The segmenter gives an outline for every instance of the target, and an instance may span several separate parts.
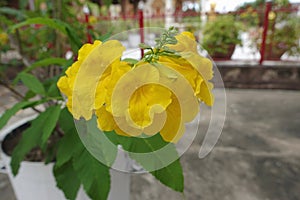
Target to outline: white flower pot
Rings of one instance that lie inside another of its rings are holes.
[[[14,190],[16,196],[18,200],[64,200],[65,198],[63,192],[57,188],[54,176],[52,172],[53,168],[53,163],[46,165],[42,162],[31,162],[25,161],[21,162],[21,164],[18,175],[14,177],[12,173],[9,165],[11,158],[4,154],[1,147],[1,157],[6,165],[6,170]],[[126,173],[119,172],[114,170],[110,170],[111,178],[111,187],[109,195],[108,200],[129,200],[130,192],[130,174]],[[1,130],[0,135],[0,142],[8,134],[13,130],[23,124],[32,119],[32,117],[26,118],[13,124],[8,127]],[[82,188],[79,189],[76,200],[88,200],[91,199],[87,196]],[[118,161],[125,162],[126,157],[119,153],[118,157]]]

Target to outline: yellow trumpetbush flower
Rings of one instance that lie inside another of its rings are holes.
[[[165,125],[160,132],[161,135],[165,141],[172,142],[177,142],[181,137],[185,130],[183,120],[182,122],[181,116],[182,112],[181,114],[180,104],[175,96],[173,94],[172,99],[172,104],[166,109],[167,115]]]
[[[101,108],[100,107],[104,104],[106,104],[106,109],[111,112],[111,97],[113,89],[120,78],[130,70],[131,68],[129,64],[119,60],[121,59],[116,59],[107,69],[101,77],[98,85],[96,90],[95,101],[95,109]]]
[[[197,45],[196,39],[192,33],[188,32],[182,32],[182,33],[175,36],[175,37],[177,40],[177,44],[173,45],[168,45],[170,48],[175,50],[179,52],[183,52],[185,51],[192,52],[198,54]]]
[[[94,113],[97,117],[98,127],[103,131],[115,131],[118,135],[131,136],[152,135],[160,133],[163,139],[168,142],[177,142],[181,137],[185,130],[185,123],[192,121],[197,115],[199,107],[199,102],[202,101],[209,105],[213,105],[213,96],[211,92],[213,86],[209,81],[213,76],[211,61],[199,55],[197,49],[197,44],[194,37],[191,33],[185,32],[176,36],[177,44],[171,45],[167,45],[169,49],[175,50],[180,56],[173,56],[169,54],[158,54],[158,59],[155,59],[154,64],[150,61],[140,61],[133,66],[122,60],[121,59],[124,48],[119,41],[111,40],[103,43],[97,40],[94,44],[84,45],[79,51],[78,60],[66,72],[66,76],[61,77],[58,83],[58,87],[68,98],[67,106],[72,113],[75,119],[82,117],[88,121]],[[165,50],[162,49],[156,52],[160,53]]]
[[[184,75],[189,81],[191,85],[194,89],[196,96],[210,106],[213,105],[214,99],[213,95],[210,90],[213,88],[213,84],[208,81],[213,78],[212,62],[208,59],[199,55],[197,48],[197,43],[194,36],[188,32],[184,32],[174,37],[179,41],[174,45],[168,45],[168,47],[179,52],[181,56],[180,58],[163,56],[160,57],[159,62],[164,63],[169,63],[169,66]]]
[[[160,113],[162,112],[168,107],[172,100],[171,99],[171,92],[166,88],[162,86],[154,84],[148,84],[137,89],[133,94],[130,99],[129,104],[129,116],[130,114],[132,120],[139,126],[144,128],[145,127],[149,126],[153,121],[153,117],[155,113]],[[155,106],[158,105],[160,106]]]
[[[95,41],[94,44],[86,44],[81,47],[79,51],[78,60],[69,67],[66,71],[66,75],[61,77],[58,81],[57,84],[57,85],[61,92],[67,96],[67,104],[66,104],[70,112],[72,113],[72,100],[74,85],[75,80],[78,73],[78,71],[81,65],[86,58],[89,53],[103,42],[99,41]]]
[[[88,55],[82,63],[79,69],[74,83],[73,94],[73,104],[72,113],[75,119],[79,119],[81,116],[87,120],[91,119],[94,112],[94,110],[97,106],[95,99],[97,93],[98,85],[101,81],[101,77],[106,73],[111,64],[115,61],[120,59],[125,48],[122,45],[119,41],[114,40],[110,40],[99,45],[94,48]],[[101,61],[98,59],[101,58]]]
[[[98,125],[101,130],[108,131],[115,130],[116,134],[131,136],[137,136],[144,134],[151,136],[159,132],[163,133],[163,138],[169,142],[176,142],[184,132],[184,123],[192,120],[198,112],[198,103],[192,92],[187,96],[187,88],[189,85],[184,78],[177,77],[177,81],[171,81],[169,84],[163,81],[161,76],[160,69],[156,66],[147,63],[132,69],[122,76],[114,76],[114,78],[118,79],[117,85],[113,85],[117,82],[111,80],[113,83],[108,91],[113,91],[112,97],[107,94],[109,99],[100,109],[95,112],[98,117]],[[181,99],[180,106],[179,106],[177,98]],[[178,97],[177,97],[171,92],[174,91]],[[178,126],[173,124],[177,122],[178,122]],[[183,80],[187,83],[183,85]],[[194,99],[190,100],[191,95]]]
[[[161,128],[160,121],[154,120],[154,116],[164,111],[171,102],[171,92],[166,88],[157,84],[159,81],[159,71],[153,66],[148,63],[132,69],[118,80],[118,84],[111,88],[112,94],[109,101],[107,101],[107,110],[112,113],[116,120],[119,128],[121,130],[129,135],[135,136],[144,133],[148,135],[152,135],[159,132]],[[159,115],[159,117],[163,117],[163,115]],[[116,130],[117,134],[118,130]]]

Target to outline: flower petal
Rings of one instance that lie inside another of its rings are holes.
[[[78,120],[81,116],[87,120],[91,119],[95,105],[95,97],[97,86],[99,82],[101,76],[110,64],[114,61],[120,58],[124,50],[124,48],[120,42],[115,40],[111,40],[97,46],[88,54],[86,58],[82,63],[78,72],[75,82],[73,90],[73,117]]]
[[[181,112],[180,105],[177,99],[173,95],[172,102],[169,106],[166,111],[167,113],[167,117],[166,122],[160,133],[164,140],[168,142],[172,142],[176,143],[180,138],[184,132],[184,126],[183,124]]]
[[[171,99],[171,92],[166,88],[162,86],[155,84],[149,84],[141,87],[136,90],[131,97],[129,104],[129,112],[132,120],[139,126],[143,128],[149,126],[153,121],[154,112],[155,113],[160,113],[165,110],[172,100]]]

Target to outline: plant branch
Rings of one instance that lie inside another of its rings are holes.
[[[17,98],[24,100],[25,98],[24,96],[10,85],[1,80],[0,81],[0,85],[2,85],[6,88],[10,90],[11,92],[17,96]],[[31,110],[32,108],[35,112],[40,113],[42,112],[34,107],[31,107]]]

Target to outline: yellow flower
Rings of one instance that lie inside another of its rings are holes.
[[[86,58],[89,53],[98,46],[101,45],[101,41],[95,41],[95,43],[93,44],[87,44],[83,45],[79,51],[78,60],[74,63],[66,70],[66,76],[61,77],[58,81],[57,85],[61,92],[66,95],[68,100],[67,102],[67,106],[70,112],[72,113],[72,98],[74,86],[74,83],[79,70],[80,66]]]
[[[118,79],[117,85],[112,86],[109,90],[113,92],[108,101],[101,108],[96,111],[98,118],[98,123],[100,130],[109,131],[115,130],[117,134],[131,136],[139,136],[145,134],[150,136],[160,132],[164,140],[170,142],[177,142],[184,132],[184,124],[192,120],[198,112],[198,102],[192,91],[188,92],[189,83],[175,72],[176,80],[171,80],[162,73],[160,67],[148,63],[137,66],[124,74],[119,79],[116,75],[114,78]]]
[[[77,119],[83,117],[87,120],[91,119],[93,112],[96,107],[97,103],[95,101],[95,94],[101,93],[95,91],[102,88],[97,86],[101,80],[105,79],[109,70],[108,68],[115,60],[119,60],[121,56],[124,49],[120,42],[113,40],[103,43],[100,41],[95,41],[94,44],[85,44],[79,51],[78,60],[72,66],[68,68],[66,72],[66,76],[60,78],[57,84],[62,93],[66,95],[68,99],[67,104],[68,109],[72,113],[74,118]],[[112,51],[107,51],[107,49],[112,49]],[[97,61],[101,57],[101,62]]]
[[[1,34],[0,32],[0,44],[3,45],[8,43],[8,35],[6,33],[2,32]]]
[[[161,125],[157,125],[162,122],[155,120],[155,115],[162,113],[171,102],[171,93],[168,89],[156,84],[159,80],[159,71],[153,66],[149,64],[146,64],[142,67],[137,67],[132,69],[125,74],[124,73],[120,76],[111,74],[110,83],[107,84],[108,93],[107,94],[107,99],[105,103],[105,112],[109,112],[114,118],[116,125],[111,122],[106,122],[107,118],[104,118],[98,115],[104,114],[103,108],[95,112],[98,116],[98,123],[100,128],[106,131],[115,130],[119,134],[136,136],[144,133],[148,135],[152,135],[158,133],[160,130]],[[110,126],[105,126],[105,124],[110,124]]]
[[[177,44],[173,45],[168,45],[170,48],[175,50],[179,52],[183,52],[185,51],[192,52],[198,54],[197,45],[197,41],[196,43],[195,38],[193,34],[189,32],[182,32],[182,33],[175,36],[175,37],[177,40]]]
[[[197,48],[197,43],[194,38],[192,34],[187,32],[184,32],[176,36],[177,44],[173,45],[169,45],[170,48],[175,50],[179,52],[181,56],[180,58],[173,57],[161,56],[159,60],[160,63],[170,67],[178,72],[184,76],[188,80],[190,84],[193,88],[196,96],[202,101],[204,101],[207,105],[212,106],[214,101],[213,95],[211,91],[214,85],[208,81],[213,78],[212,62],[208,59],[199,55]]]
[[[88,22],[91,24],[95,24],[97,22],[97,18],[96,17],[92,15],[93,16],[89,16]]]
[[[97,41],[93,44],[84,45],[79,51],[78,60],[66,72],[66,76],[61,77],[57,84],[59,88],[68,98],[67,106],[76,120],[82,117],[88,121],[94,113],[97,117],[98,127],[103,131],[114,131],[120,135],[131,136],[152,135],[160,133],[164,140],[168,142],[177,142],[181,137],[185,130],[185,123],[192,121],[198,113],[199,101],[203,101],[208,105],[213,105],[212,85],[209,81],[213,77],[212,68],[212,63],[207,59],[199,55],[197,49],[197,44],[194,37],[191,33],[185,32],[176,36],[178,43],[174,45],[169,45],[169,48],[176,50],[181,56],[180,57],[160,56],[158,61],[154,64],[141,61],[132,67],[127,63],[120,60],[124,49],[120,42],[113,40],[102,43],[103,42]]]

